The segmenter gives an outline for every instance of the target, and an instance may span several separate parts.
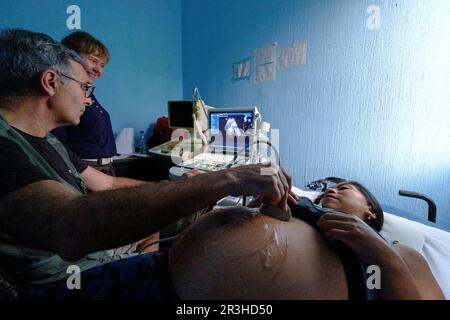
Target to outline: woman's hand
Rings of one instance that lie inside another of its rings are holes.
[[[333,211],[323,215],[317,223],[318,227],[330,241],[339,240],[343,242],[349,246],[361,260],[370,265],[378,265],[381,271],[381,294],[383,299],[391,300],[396,299],[404,299],[409,300],[422,298],[417,281],[402,256],[380,237],[373,229],[357,216],[340,212]]]
[[[333,211],[323,215],[317,223],[317,227],[321,230],[327,239],[331,241],[338,240],[342,241],[354,251],[358,257],[368,264],[381,264],[395,254],[394,250],[366,223],[358,217],[354,215],[335,211]]]

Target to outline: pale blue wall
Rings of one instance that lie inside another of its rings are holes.
[[[59,40],[71,31],[66,28],[67,7],[73,3],[81,7],[81,29],[90,33],[99,38],[110,49],[111,61],[106,67],[104,76],[96,82],[96,95],[99,100],[110,112],[114,131],[117,133],[122,127],[134,127],[136,131],[147,130],[150,124],[155,122],[156,118],[167,113],[167,100],[182,98],[181,42],[181,0],[153,0],[149,1],[137,0],[78,0],[74,1],[68,0],[0,0],[0,28],[11,27],[18,27],[46,33]]]
[[[198,86],[205,101],[212,106],[232,106],[255,105],[259,107],[266,121],[280,129],[282,162],[292,176],[296,185],[301,186],[311,180],[331,175],[356,179],[366,184],[384,203],[422,215],[426,215],[426,205],[418,200],[408,200],[397,195],[399,189],[413,190],[431,195],[438,204],[438,223],[450,227],[450,132],[449,93],[449,9],[446,0],[313,0],[229,0],[225,1],[191,0],[182,2],[183,66],[184,97],[189,99],[193,86]],[[251,56],[255,48],[267,46],[276,40],[280,48],[295,42],[308,42],[307,65],[279,71],[275,82],[254,85],[252,80],[232,82],[232,63]],[[367,7],[372,4],[381,7],[381,30],[371,31],[366,28]]]

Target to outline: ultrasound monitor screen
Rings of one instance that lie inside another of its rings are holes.
[[[254,113],[250,111],[244,111],[240,112],[236,111],[232,112],[218,112],[210,112],[210,128],[211,138],[210,147],[217,148],[222,148],[225,150],[236,150],[248,146],[249,142],[249,137],[245,134],[248,129],[250,129],[253,123]]]
[[[193,108],[192,101],[188,100],[183,101],[168,101],[169,127],[174,128],[193,128],[193,120],[192,116],[193,112]]]

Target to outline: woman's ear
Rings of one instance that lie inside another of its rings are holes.
[[[369,221],[373,219],[376,219],[377,218],[375,214],[376,213],[373,213],[372,209],[369,205],[365,211],[364,210],[364,215],[366,220]]]
[[[59,77],[58,75],[55,71],[48,69],[42,72],[40,76],[40,84],[43,91],[50,96],[52,96],[56,95],[59,88],[60,83],[59,82]]]

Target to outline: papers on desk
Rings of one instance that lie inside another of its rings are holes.
[[[123,128],[117,136],[115,141],[116,145],[117,151],[120,154],[129,154],[133,153],[135,149],[134,140],[134,129],[132,128]]]

